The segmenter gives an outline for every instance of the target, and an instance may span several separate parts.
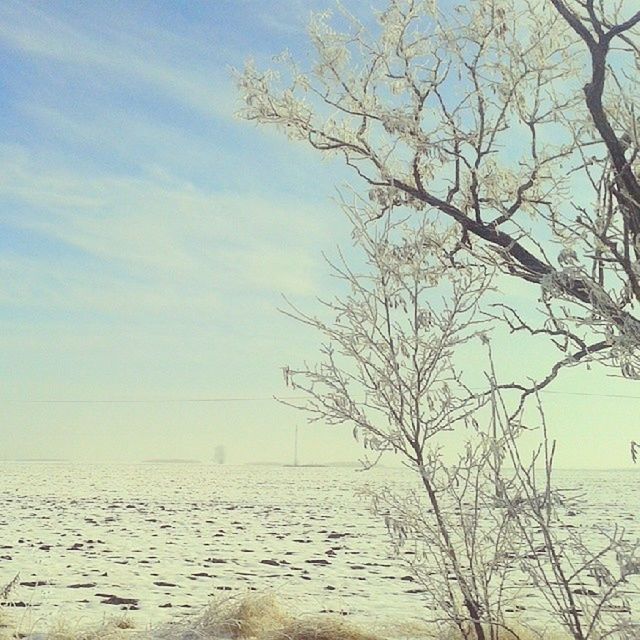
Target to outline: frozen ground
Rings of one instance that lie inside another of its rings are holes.
[[[138,626],[175,617],[176,613],[199,609],[213,597],[222,593],[272,589],[287,599],[293,598],[301,610],[343,612],[357,618],[413,618],[420,615],[426,593],[409,577],[401,561],[392,557],[383,523],[369,513],[366,502],[355,494],[365,482],[407,484],[405,472],[378,468],[365,474],[342,468],[244,467],[176,464],[98,465],[51,463],[0,463],[0,587],[19,573],[19,586],[11,593],[12,615],[24,616],[23,626],[34,628],[58,615],[91,623],[127,607]],[[637,515],[640,504],[640,473],[622,472],[558,472],[558,484],[585,492],[576,519],[595,527],[618,523],[627,529],[630,540],[640,536]]]

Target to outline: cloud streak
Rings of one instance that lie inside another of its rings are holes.
[[[0,6],[0,42],[6,47],[35,58],[44,58],[61,64],[75,66],[86,79],[97,79],[85,75],[93,70],[109,76],[108,83],[144,83],[148,88],[162,93],[165,98],[180,103],[207,117],[229,119],[234,115],[235,103],[229,72],[222,67],[213,47],[201,48],[200,70],[193,63],[189,64],[174,57],[175,51],[166,51],[163,46],[149,46],[144,34],[133,30],[129,33],[114,33],[103,27],[99,32],[82,31],[62,18],[50,14],[39,5],[8,0]],[[193,50],[193,43],[177,42],[173,37],[173,46],[183,50],[188,46]]]
[[[12,147],[0,148],[0,167],[6,177],[0,185],[0,198],[17,204],[1,217],[5,225],[43,236],[111,265],[119,264],[133,287],[137,278],[179,290],[182,283],[190,283],[190,292],[201,286],[214,294],[253,291],[267,296],[279,292],[291,295],[312,295],[318,291],[320,274],[318,243],[329,231],[321,225],[322,211],[308,203],[283,198],[275,203],[249,194],[219,193],[203,190],[161,172],[136,178],[109,174],[89,175],[44,166],[23,150]],[[105,306],[112,306],[106,288],[99,289]],[[33,262],[23,273],[34,273],[37,264]],[[73,276],[75,291],[83,281]],[[157,306],[164,297],[150,296]],[[84,299],[99,301],[94,292]],[[288,247],[282,247],[282,237],[288,238]],[[11,275],[21,272],[25,265],[20,265]],[[135,296],[139,304],[145,299]],[[5,257],[5,272],[9,268]]]

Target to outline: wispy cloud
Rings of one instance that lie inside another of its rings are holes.
[[[206,116],[232,118],[235,107],[235,99],[228,71],[218,61],[213,47],[201,52],[203,56],[199,66],[175,59],[176,37],[172,38],[173,49],[165,50],[161,47],[150,45],[144,33],[120,31],[112,33],[104,23],[98,32],[80,29],[59,17],[49,13],[39,5],[8,0],[0,5],[0,40],[4,46],[34,57],[39,57],[80,68],[85,75],[90,68],[110,75],[109,83],[144,83],[149,88],[161,92],[165,97],[182,104]],[[189,42],[189,51],[193,51],[194,43]]]
[[[164,170],[196,182],[215,183],[227,193],[269,192],[272,197],[280,197],[280,193],[296,193],[303,198],[317,201],[317,197],[311,197],[322,175],[314,168],[321,166],[320,159],[302,145],[293,145],[286,139],[269,131],[260,130],[245,122],[235,121],[221,131],[208,129],[182,122],[175,122],[144,110],[126,110],[94,100],[80,111],[66,105],[38,104],[22,101],[15,107],[29,124],[54,150],[62,144],[85,155],[106,157],[141,171]],[[286,174],[277,171],[277,163],[288,165]],[[261,161],[261,152],[268,158],[268,162]]]
[[[222,0],[211,3],[68,3],[8,0],[0,3],[0,77],[4,93],[0,131],[0,367],[6,385],[0,399],[63,397],[146,397],[214,395],[269,395],[281,387],[280,365],[310,351],[306,330],[277,312],[282,292],[305,308],[329,288],[320,253],[337,243],[335,207],[328,202],[332,180],[311,152],[232,118],[237,101],[229,68],[249,55],[266,58],[294,40],[300,44],[308,7],[300,0],[279,0],[282,11],[273,11],[273,4]],[[35,450],[38,438],[24,436],[24,427],[39,419],[30,406],[15,403],[10,440]],[[90,432],[114,433],[110,416],[93,410],[82,417]],[[45,417],[47,435],[64,434],[69,415],[61,408],[59,425]],[[249,418],[253,429],[284,423],[261,412]],[[146,414],[135,417],[139,429],[157,422]],[[189,423],[190,416],[183,406],[175,424]],[[132,420],[126,419],[126,437],[130,437]]]
[[[271,294],[279,292],[307,296],[317,291],[320,272],[318,242],[328,234],[319,209],[302,202],[283,199],[277,202],[270,202],[256,196],[208,192],[161,172],[152,173],[140,178],[114,175],[84,175],[43,166],[20,148],[0,147],[0,168],[5,176],[0,188],[0,196],[21,205],[16,209],[9,209],[3,216],[5,224],[43,235],[105,261],[119,263],[128,269],[131,276],[170,277],[172,282],[188,282],[204,286],[211,291],[251,290]]]

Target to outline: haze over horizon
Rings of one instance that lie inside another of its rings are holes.
[[[338,163],[324,162],[301,146],[233,117],[239,105],[231,70],[252,56],[263,67],[285,47],[306,64],[311,59],[304,29],[311,10],[325,9],[329,2],[296,0],[166,3],[114,1],[110,4],[5,0],[0,6],[0,47],[2,54],[0,113],[0,227],[0,368],[4,385],[0,395],[0,459],[63,458],[73,461],[137,461],[147,458],[206,458],[216,445],[225,445],[230,463],[291,461],[294,426],[301,425],[301,462],[354,462],[363,454],[348,428],[305,425],[305,416],[272,400],[287,395],[280,368],[286,364],[315,359],[320,338],[277,311],[283,294],[303,308],[316,309],[316,295],[337,292],[322,256],[351,245],[350,228],[335,201],[335,188],[352,177]],[[640,407],[640,386],[596,367],[566,370],[545,397],[551,434],[558,439],[557,466],[563,468],[630,468],[629,441],[640,438],[635,417]],[[504,370],[541,362],[541,355],[523,344],[517,353],[504,355]],[[526,285],[515,282],[506,295],[521,296]]]

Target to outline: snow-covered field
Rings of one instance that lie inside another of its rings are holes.
[[[23,623],[32,629],[58,615],[91,623],[125,607],[138,624],[156,623],[187,611],[196,611],[220,593],[270,589],[295,602],[301,610],[346,612],[355,618],[416,618],[426,595],[408,574],[401,561],[393,557],[383,523],[369,512],[366,501],[355,494],[364,483],[408,484],[409,478],[403,470],[377,469],[363,474],[347,468],[262,467],[166,464],[98,465],[56,463],[0,463],[0,588],[19,573],[19,585],[11,594],[12,614],[26,617]],[[639,536],[640,474],[634,471],[557,472],[558,485],[584,491],[578,520],[596,526],[624,525],[631,540]]]

